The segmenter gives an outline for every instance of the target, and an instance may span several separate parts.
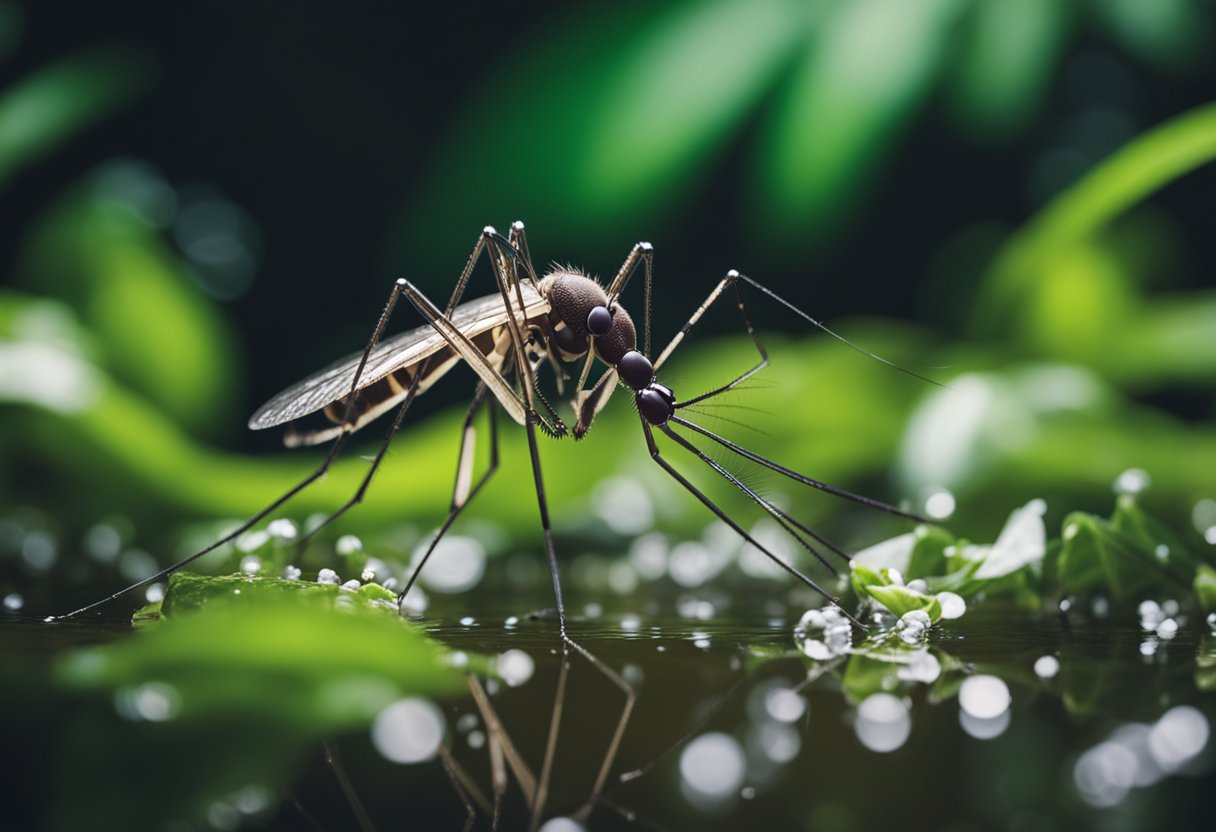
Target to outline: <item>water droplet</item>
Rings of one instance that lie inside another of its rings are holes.
[[[439,541],[419,578],[431,590],[442,593],[451,594],[463,592],[476,586],[483,578],[486,566],[486,550],[479,540],[467,536],[449,535]],[[430,545],[428,541],[421,544],[414,550],[410,569],[416,568]]]
[[[247,575],[257,575],[262,567],[262,559],[255,555],[247,555],[241,559],[240,566],[240,571]]]
[[[297,525],[294,521],[286,518],[279,518],[269,522],[266,531],[273,538],[280,541],[287,541],[296,539],[299,532]]]
[[[689,742],[681,754],[679,768],[683,782],[695,794],[711,800],[721,800],[736,793],[743,783],[745,772],[745,759],[743,751],[737,740],[725,733],[711,732],[700,736]]]
[[[470,748],[475,749],[480,749],[485,745],[486,737],[485,733],[479,730],[470,731],[467,737],[467,742]]]
[[[889,693],[880,692],[869,695],[858,707],[854,724],[854,729],[859,740],[864,746],[875,752],[884,753],[894,751],[903,746],[910,734],[911,728],[911,719],[908,707],[903,700]]]
[[[1173,639],[1177,635],[1178,629],[1178,623],[1172,618],[1165,618],[1158,626],[1155,631],[1157,636],[1162,639],[1167,640]]]
[[[172,718],[180,711],[181,697],[176,688],[166,683],[153,681],[134,688],[125,688],[115,692],[115,707],[120,716],[135,721],[163,722]]]
[[[581,824],[567,817],[554,817],[541,825],[538,832],[585,832],[585,827]]]
[[[1011,702],[1010,692],[1005,682],[996,676],[982,674],[969,677],[963,681],[958,693],[960,708],[969,714],[979,719],[992,719],[1002,714],[1009,709]]]
[[[399,700],[387,706],[376,716],[371,731],[372,742],[381,755],[393,762],[407,764],[427,761],[434,757],[445,734],[445,723],[441,711],[428,700],[412,697]]]
[[[951,620],[961,618],[966,612],[967,606],[965,600],[957,594],[952,592],[942,592],[935,595],[941,607],[941,618]]]
[[[1204,714],[1191,706],[1178,706],[1166,712],[1149,731],[1148,748],[1155,761],[1166,771],[1176,771],[1204,750],[1209,739],[1210,727]]]
[[[925,512],[928,517],[939,520],[948,518],[955,512],[956,504],[954,495],[947,490],[943,489],[934,492],[925,500]]]
[[[3,603],[5,609],[13,612],[21,610],[24,605],[24,597],[17,593],[10,593],[4,596]]]
[[[1145,470],[1138,468],[1132,468],[1124,471],[1117,477],[1113,484],[1113,489],[1116,494],[1127,495],[1137,495],[1145,491],[1151,484],[1151,478]]]
[[[341,590],[349,592],[356,592],[362,587],[359,581],[355,579],[351,579],[342,584],[340,588]]]
[[[283,577],[284,579],[293,581],[301,579],[302,571],[300,568],[293,565],[287,565],[284,570]]]
[[[594,487],[591,500],[596,515],[616,533],[627,537],[639,534],[651,528],[654,523],[654,508],[650,497],[640,482],[628,477],[611,477],[600,482]]]
[[[528,681],[533,674],[535,667],[534,661],[530,655],[520,649],[510,649],[498,656],[496,663],[497,673],[509,687],[517,687]]]
[[[474,616],[465,616],[460,619],[459,623],[465,627],[473,627],[476,622]]]
[[[148,586],[145,592],[145,598],[148,603],[159,603],[163,601],[165,594],[165,585],[158,582]]]
[[[21,543],[21,557],[25,564],[34,571],[45,572],[53,567],[58,557],[57,545],[53,537],[47,532],[36,530],[26,534]]]
[[[340,579],[338,575],[334,570],[327,568],[323,568],[318,572],[317,583],[322,584],[329,584],[336,585],[340,583]]]
[[[349,557],[363,551],[363,544],[360,538],[355,535],[349,534],[344,534],[338,538],[335,544],[335,552],[340,556],[345,557]]]
[[[775,687],[767,691],[764,702],[765,710],[771,718],[780,722],[791,723],[800,719],[806,712],[806,702],[803,697],[789,688],[783,687]]]
[[[1034,673],[1041,679],[1047,680],[1055,677],[1059,673],[1060,665],[1058,660],[1055,656],[1049,655],[1045,655],[1038,658],[1034,664]]]
[[[100,563],[113,563],[121,551],[123,542],[121,536],[115,527],[105,523],[100,523],[88,528],[83,537],[82,544],[86,554],[91,558]]]

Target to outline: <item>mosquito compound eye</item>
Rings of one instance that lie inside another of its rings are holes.
[[[635,390],[642,390],[653,380],[653,365],[643,354],[636,350],[631,350],[623,355],[616,368],[621,377],[629,387]]]
[[[594,306],[588,315],[587,320],[587,329],[594,336],[599,337],[605,335],[610,331],[613,321],[613,316],[605,306]]]
[[[666,423],[674,413],[674,397],[665,389],[655,384],[637,394],[636,401],[640,412],[647,422],[653,425],[661,425]]]

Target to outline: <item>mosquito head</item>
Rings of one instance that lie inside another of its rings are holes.
[[[551,302],[550,322],[552,341],[559,349],[564,359],[571,360],[585,355],[590,347],[593,335],[596,355],[607,365],[616,366],[623,356],[636,347],[636,330],[631,318],[619,304],[610,305],[605,291],[591,278],[573,271],[560,270],[549,273],[540,283],[539,290]]]

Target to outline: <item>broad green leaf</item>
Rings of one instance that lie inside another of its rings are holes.
[[[310,749],[335,732],[366,728],[383,707],[407,695],[440,696],[461,690],[463,673],[445,662],[443,651],[398,616],[360,603],[340,604],[352,594],[287,591],[280,583],[251,578],[248,593],[207,600],[204,612],[177,612],[157,626],[112,644],[74,650],[59,658],[56,675],[61,689],[78,700],[64,737],[72,760],[105,759],[86,779],[66,770],[60,773],[77,798],[56,807],[59,826],[88,819],[73,812],[102,811],[109,822],[136,829],[141,821],[174,817],[189,819],[204,814],[209,804],[256,785],[274,802]],[[140,801],[121,800],[132,772],[138,772],[144,786]],[[174,590],[206,579],[180,577]]]
[[[1035,500],[1012,513],[995,542],[974,574],[976,580],[990,580],[1003,577],[1023,568],[1041,561],[1046,551],[1046,533],[1042,518],[1045,507],[1041,500]]]
[[[1073,15],[1071,5],[1053,0],[978,0],[973,3],[961,33],[962,47],[957,66],[947,77],[951,104],[960,123],[972,134],[988,139],[1002,139],[1024,127],[1047,92],[1062,51]]]
[[[854,0],[834,5],[832,13],[822,22],[771,118],[757,158],[759,189],[752,195],[758,227],[765,229],[773,240],[783,233],[812,234],[823,240],[840,226],[877,173],[883,159],[922,103],[945,62],[951,34],[967,4],[958,0],[929,0],[912,4],[898,0]]]
[[[1076,512],[1065,517],[1062,536],[1063,542],[1058,561],[1058,573],[1061,590],[1066,593],[1107,592],[1117,601],[1133,598],[1135,594],[1153,587],[1171,586],[1160,564],[1150,551],[1145,551],[1136,541],[1107,521],[1089,514]]]
[[[970,320],[972,331],[988,338],[1015,323],[1029,292],[1039,285],[1038,277],[1047,259],[1066,251],[1093,236],[1115,218],[1171,182],[1216,159],[1216,104],[1205,105],[1176,117],[1138,137],[1089,172],[1082,180],[1055,199],[1009,240],[988,269],[976,309]]]
[[[142,55],[127,50],[95,49],[60,60],[0,92],[0,185],[22,167],[44,156],[73,135],[129,101],[146,86],[150,75],[150,68]]]
[[[957,543],[954,536],[942,526],[923,525],[917,528],[915,535],[915,542],[905,576],[912,578],[926,578],[943,573],[946,562],[946,550]]]
[[[1151,554],[1162,571],[1172,575],[1182,584],[1189,583],[1200,562],[1190,549],[1172,529],[1147,514],[1132,494],[1122,494],[1119,498],[1111,518],[1112,527],[1123,533],[1144,552]]]
[[[472,246],[476,232],[490,219],[503,223],[520,217],[555,241],[567,235],[585,236],[587,227],[633,229],[629,234],[651,233],[741,127],[749,112],[759,106],[798,43],[807,37],[813,9],[799,0],[685,2],[656,7],[620,5],[575,9],[545,28],[512,33],[518,47],[504,51],[510,58],[486,72],[487,83],[472,94],[439,146],[440,155],[417,190],[393,244],[395,251],[411,253],[411,270],[427,269],[416,261],[418,251]]]

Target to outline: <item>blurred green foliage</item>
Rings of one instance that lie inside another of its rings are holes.
[[[1188,529],[1196,500],[1213,496],[1216,297],[1184,235],[1191,218],[1159,210],[1157,198],[1216,157],[1216,109],[1208,103],[1124,141],[1117,124],[1096,139],[1120,147],[1029,218],[1020,203],[998,207],[1018,227],[996,231],[953,288],[932,301],[936,325],[884,318],[838,325],[855,343],[944,383],[928,388],[819,336],[763,334],[772,362],[754,386],[695,413],[695,419],[794,469],[857,491],[905,495],[918,506],[937,488],[953,491],[960,509],[948,526],[910,532],[897,570],[928,588],[1038,611],[1062,594],[1133,602],[1142,594],[1181,596],[1189,586],[1206,611],[1216,605],[1210,545]],[[702,249],[716,246],[699,227],[743,226],[754,246],[787,257],[784,273],[755,276],[802,291],[846,231],[881,247],[888,231],[857,225],[901,165],[963,165],[1056,127],[1042,123],[1070,55],[1099,41],[1159,78],[1202,82],[1213,47],[1211,12],[1187,0],[930,0],[680,1],[657,10],[641,5],[564,8],[542,26],[495,27],[496,51],[440,116],[406,110],[432,142],[395,219],[394,249],[450,259],[489,218],[526,218],[535,237],[664,235],[687,215]],[[95,128],[165,80],[136,46],[75,50],[0,88],[0,198],[32,171],[55,169],[37,217],[25,216],[0,297],[0,517],[7,535],[35,507],[64,554],[51,582],[88,580],[75,544],[81,530],[117,513],[135,522],[123,546],[146,545],[162,564],[216,539],[221,524],[257,511],[312,470],[320,456],[270,456],[231,451],[230,430],[241,422],[248,342],[271,346],[275,358],[326,335],[296,328],[285,310],[290,300],[329,306],[314,283],[275,285],[272,311],[243,333],[209,295],[168,219],[147,210],[147,187],[176,197],[180,177],[139,176],[90,152]],[[356,593],[321,584],[277,581],[264,576],[174,577],[150,627],[133,639],[64,653],[49,672],[74,714],[57,737],[61,791],[76,796],[53,806],[51,825],[80,829],[99,817],[128,828],[203,813],[214,799],[259,784],[277,797],[317,741],[367,724],[385,704],[405,694],[447,695],[461,683],[436,646],[383,608],[392,592],[368,583]],[[548,443],[540,450],[559,533],[583,536],[614,556],[629,545],[594,516],[596,485],[617,476],[649,495],[658,528],[695,537],[710,518],[652,464],[623,392],[583,443]],[[420,533],[401,533],[403,519],[427,528],[447,512],[463,407],[408,424],[365,502],[340,523],[370,540],[369,552],[402,561]],[[492,553],[538,546],[529,461],[509,424],[499,475],[469,511]],[[694,333],[663,374],[682,398],[716,387],[755,360],[749,338]],[[1007,548],[969,546],[1030,498],[1045,497],[1061,535],[1030,561],[1006,560]],[[885,534],[887,520],[767,481],[800,520],[838,529],[851,550]],[[850,702],[902,685],[910,654],[888,641],[862,647],[839,674]],[[942,613],[941,601],[895,580],[892,562],[855,565],[852,588],[898,612]],[[352,454],[283,511],[297,517],[341,507],[367,468]],[[1073,713],[1094,712],[1115,685],[1101,668],[1071,666],[1059,684]],[[1116,475],[1134,465],[1151,473],[1153,489],[1104,516]],[[847,275],[861,295],[916,278],[924,266],[895,253],[891,275]],[[0,60],[21,44],[26,12],[0,1]],[[943,649],[930,701],[954,697],[966,666]],[[4,585],[24,588],[43,577],[4,538]],[[710,287],[677,276],[661,286],[691,311]],[[32,711],[47,679],[2,668]],[[163,725],[141,719],[133,697],[149,696],[176,709]],[[54,165],[69,150],[92,161],[93,173],[67,176]],[[974,200],[955,215],[992,214],[979,169]],[[715,493],[732,516],[757,511],[739,493]],[[709,475],[691,455],[663,446],[680,470]],[[1212,688],[1210,644],[1195,674],[1202,689]],[[309,126],[289,123],[276,138],[285,147]],[[313,241],[296,231],[292,246],[314,257]],[[228,132],[234,146],[246,140],[243,123]],[[1065,159],[1074,174],[1097,159]],[[931,214],[937,193],[914,194]],[[204,568],[231,568],[229,551]],[[345,274],[339,288],[364,291]],[[361,572],[362,551],[345,569]]]
[[[91,826],[95,817],[132,829],[162,822],[166,817],[205,820],[216,801],[258,791],[263,807],[277,802],[310,751],[320,741],[344,731],[367,728],[382,708],[406,695],[443,696],[463,690],[463,673],[447,662],[441,649],[400,618],[395,608],[378,605],[365,591],[347,593],[336,586],[260,578],[210,579],[175,574],[164,599],[164,619],[139,637],[61,655],[54,672],[71,705],[71,728],[61,733],[60,793],[73,797],[53,805],[50,826],[65,829]],[[82,779],[79,766],[100,756],[107,762],[90,767],[91,775]],[[138,777],[141,799],[129,799],[131,778]]]

